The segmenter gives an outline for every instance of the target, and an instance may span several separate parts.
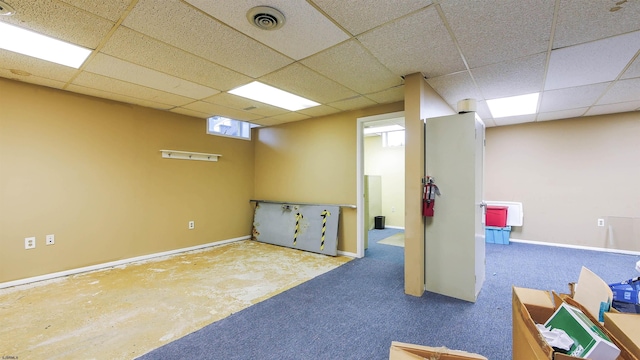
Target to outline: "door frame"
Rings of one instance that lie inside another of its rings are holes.
[[[365,229],[364,208],[364,127],[367,122],[404,117],[406,113],[403,111],[396,112],[358,118],[357,123],[357,198],[356,206],[357,220],[357,257],[360,258],[364,257],[364,233]]]

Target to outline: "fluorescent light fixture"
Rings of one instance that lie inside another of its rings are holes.
[[[295,111],[320,105],[321,104],[315,102],[273,87],[256,81],[229,91],[229,93],[254,100],[282,108],[292,111]]]
[[[405,128],[399,125],[390,125],[386,126],[374,127],[366,128],[364,129],[364,133],[365,135],[377,133],[381,133],[397,131],[405,130]]]
[[[75,68],[79,68],[84,62],[90,54],[92,50],[59,40],[0,21],[0,48],[14,52],[67,66]]]
[[[493,118],[499,118],[511,116],[527,115],[536,113],[536,110],[538,101],[539,93],[533,93],[531,94],[495,99],[486,101]]]

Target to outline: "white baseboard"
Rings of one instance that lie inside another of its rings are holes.
[[[634,251],[614,249],[595,247],[584,246],[554,243],[543,242],[526,240],[516,239],[510,239],[510,242],[522,243],[538,245],[558,247],[586,250],[605,252],[625,254],[630,255],[640,255],[640,252]]]
[[[399,229],[403,230],[406,228],[397,226],[391,226],[387,225],[384,227],[394,229]]]
[[[204,244],[195,246],[156,253],[115,261],[79,268],[52,273],[34,277],[27,278],[1,283],[0,284],[0,289],[37,282],[91,271],[104,269],[123,265],[127,264],[176,254],[191,251],[198,250],[210,247],[226,244],[251,238],[251,235]]]
[[[345,256],[354,258],[358,258],[357,254],[355,253],[347,252],[338,250],[337,253],[337,254],[341,256]]]

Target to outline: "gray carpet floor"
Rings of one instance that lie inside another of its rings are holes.
[[[375,242],[396,232],[392,229],[374,230],[365,258],[355,260],[274,297],[239,312],[144,355],[142,359],[388,359],[390,342],[398,341],[433,346],[443,346],[481,354],[491,359],[511,359],[511,286],[516,286],[567,292],[567,283],[577,281],[582,265],[589,268],[609,283],[628,279],[636,275],[635,264],[640,258],[636,256],[515,243],[508,245],[487,244],[487,278],[476,304],[426,292],[422,297],[404,295],[402,248],[386,245],[380,245]]]

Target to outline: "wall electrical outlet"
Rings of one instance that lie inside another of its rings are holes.
[[[54,234],[49,234],[51,235],[46,235],[46,239],[45,241],[46,245],[54,245],[55,243],[55,238]]]
[[[195,222],[193,221],[189,221],[188,225],[188,229],[194,229],[195,227]]]
[[[34,237],[28,237],[26,238],[25,239],[25,249],[32,249],[36,247],[36,238]]]
[[[597,222],[597,226],[599,227],[603,227],[605,226],[605,222],[604,219],[598,219]]]

